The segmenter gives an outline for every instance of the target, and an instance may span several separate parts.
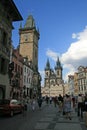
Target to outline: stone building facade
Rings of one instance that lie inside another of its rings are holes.
[[[79,93],[86,95],[84,94],[87,93],[87,67],[81,66],[79,66],[78,69],[78,81]]]
[[[87,94],[87,67],[83,66],[79,66],[77,69],[77,72],[74,73],[74,75],[68,75],[68,80],[69,94],[71,95],[78,96],[78,94],[83,94],[84,96],[86,92]]]
[[[9,95],[10,90],[9,92],[10,86],[9,88],[9,83],[8,68],[10,60],[10,56],[11,42],[12,31],[13,25],[12,27],[12,22],[22,20],[22,16],[20,14],[13,1],[14,0],[4,0],[6,1],[0,0],[0,99],[5,98],[9,98],[10,93]]]
[[[10,82],[11,80],[10,85],[10,97],[15,99],[19,99],[22,95],[20,94],[22,94],[23,86],[23,58],[19,53],[19,49],[17,48],[18,49],[13,49],[12,58],[13,68],[12,73],[13,75],[11,77]]]
[[[23,67],[23,97],[26,98],[30,98],[30,100],[33,94],[33,81],[32,83],[33,77],[33,71],[31,62],[29,62],[27,57],[24,58]]]
[[[79,93],[78,80],[78,73],[76,71],[74,74],[74,94],[76,97]]]
[[[75,91],[74,82],[74,75],[68,75],[68,81],[69,91],[69,95],[75,95],[74,89]]]

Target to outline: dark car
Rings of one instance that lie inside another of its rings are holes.
[[[8,115],[12,116],[17,113],[21,113],[20,112],[22,113],[24,109],[24,107],[21,103],[21,102],[15,99],[10,100],[6,99],[2,99],[1,101],[0,99],[0,115]]]

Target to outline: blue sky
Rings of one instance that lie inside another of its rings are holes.
[[[48,57],[52,68],[54,68],[57,56],[59,56],[61,62],[63,67],[63,76],[64,80],[67,80],[67,75],[69,74],[73,74],[77,69],[80,65],[87,66],[87,0],[14,0],[15,3],[17,7],[23,18],[22,25],[23,27],[25,23],[27,18],[30,14],[34,17],[37,28],[39,28],[40,33],[39,48],[39,54],[38,52],[39,57],[39,61],[38,65],[39,67],[39,71],[41,72],[42,78],[44,74],[44,70],[46,63]],[[14,22],[13,24],[15,29],[13,30],[12,35],[13,44],[16,48],[19,43],[19,34],[18,29],[19,31],[20,22]],[[43,85],[43,80],[42,83]]]

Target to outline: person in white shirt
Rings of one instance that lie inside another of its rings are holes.
[[[36,102],[35,98],[34,96],[31,102],[32,110],[34,111],[35,110]]]

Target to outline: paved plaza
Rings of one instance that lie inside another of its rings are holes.
[[[58,110],[58,106],[55,107],[54,104],[50,104],[48,105],[44,102],[43,101],[42,107],[43,108],[39,109],[38,104],[35,108],[35,111],[32,110],[31,104],[28,104],[28,109],[24,114],[20,114],[16,115],[15,116],[11,118],[7,117],[0,117],[0,130],[87,130],[87,128],[85,124],[85,118],[83,115],[83,119],[80,119],[82,118],[77,116],[77,112],[73,110],[71,114],[72,116],[72,120],[66,119],[66,118],[62,113],[61,111],[59,114]]]
[[[66,119],[65,116],[62,115],[62,113],[59,113],[57,108],[54,108],[53,104],[49,105],[48,105],[45,111],[45,113],[41,119],[37,121],[37,122],[35,126],[34,130],[87,130],[86,126],[85,125],[85,121],[84,119],[80,119],[80,116],[78,119],[77,114],[74,110],[72,113],[72,120]]]

